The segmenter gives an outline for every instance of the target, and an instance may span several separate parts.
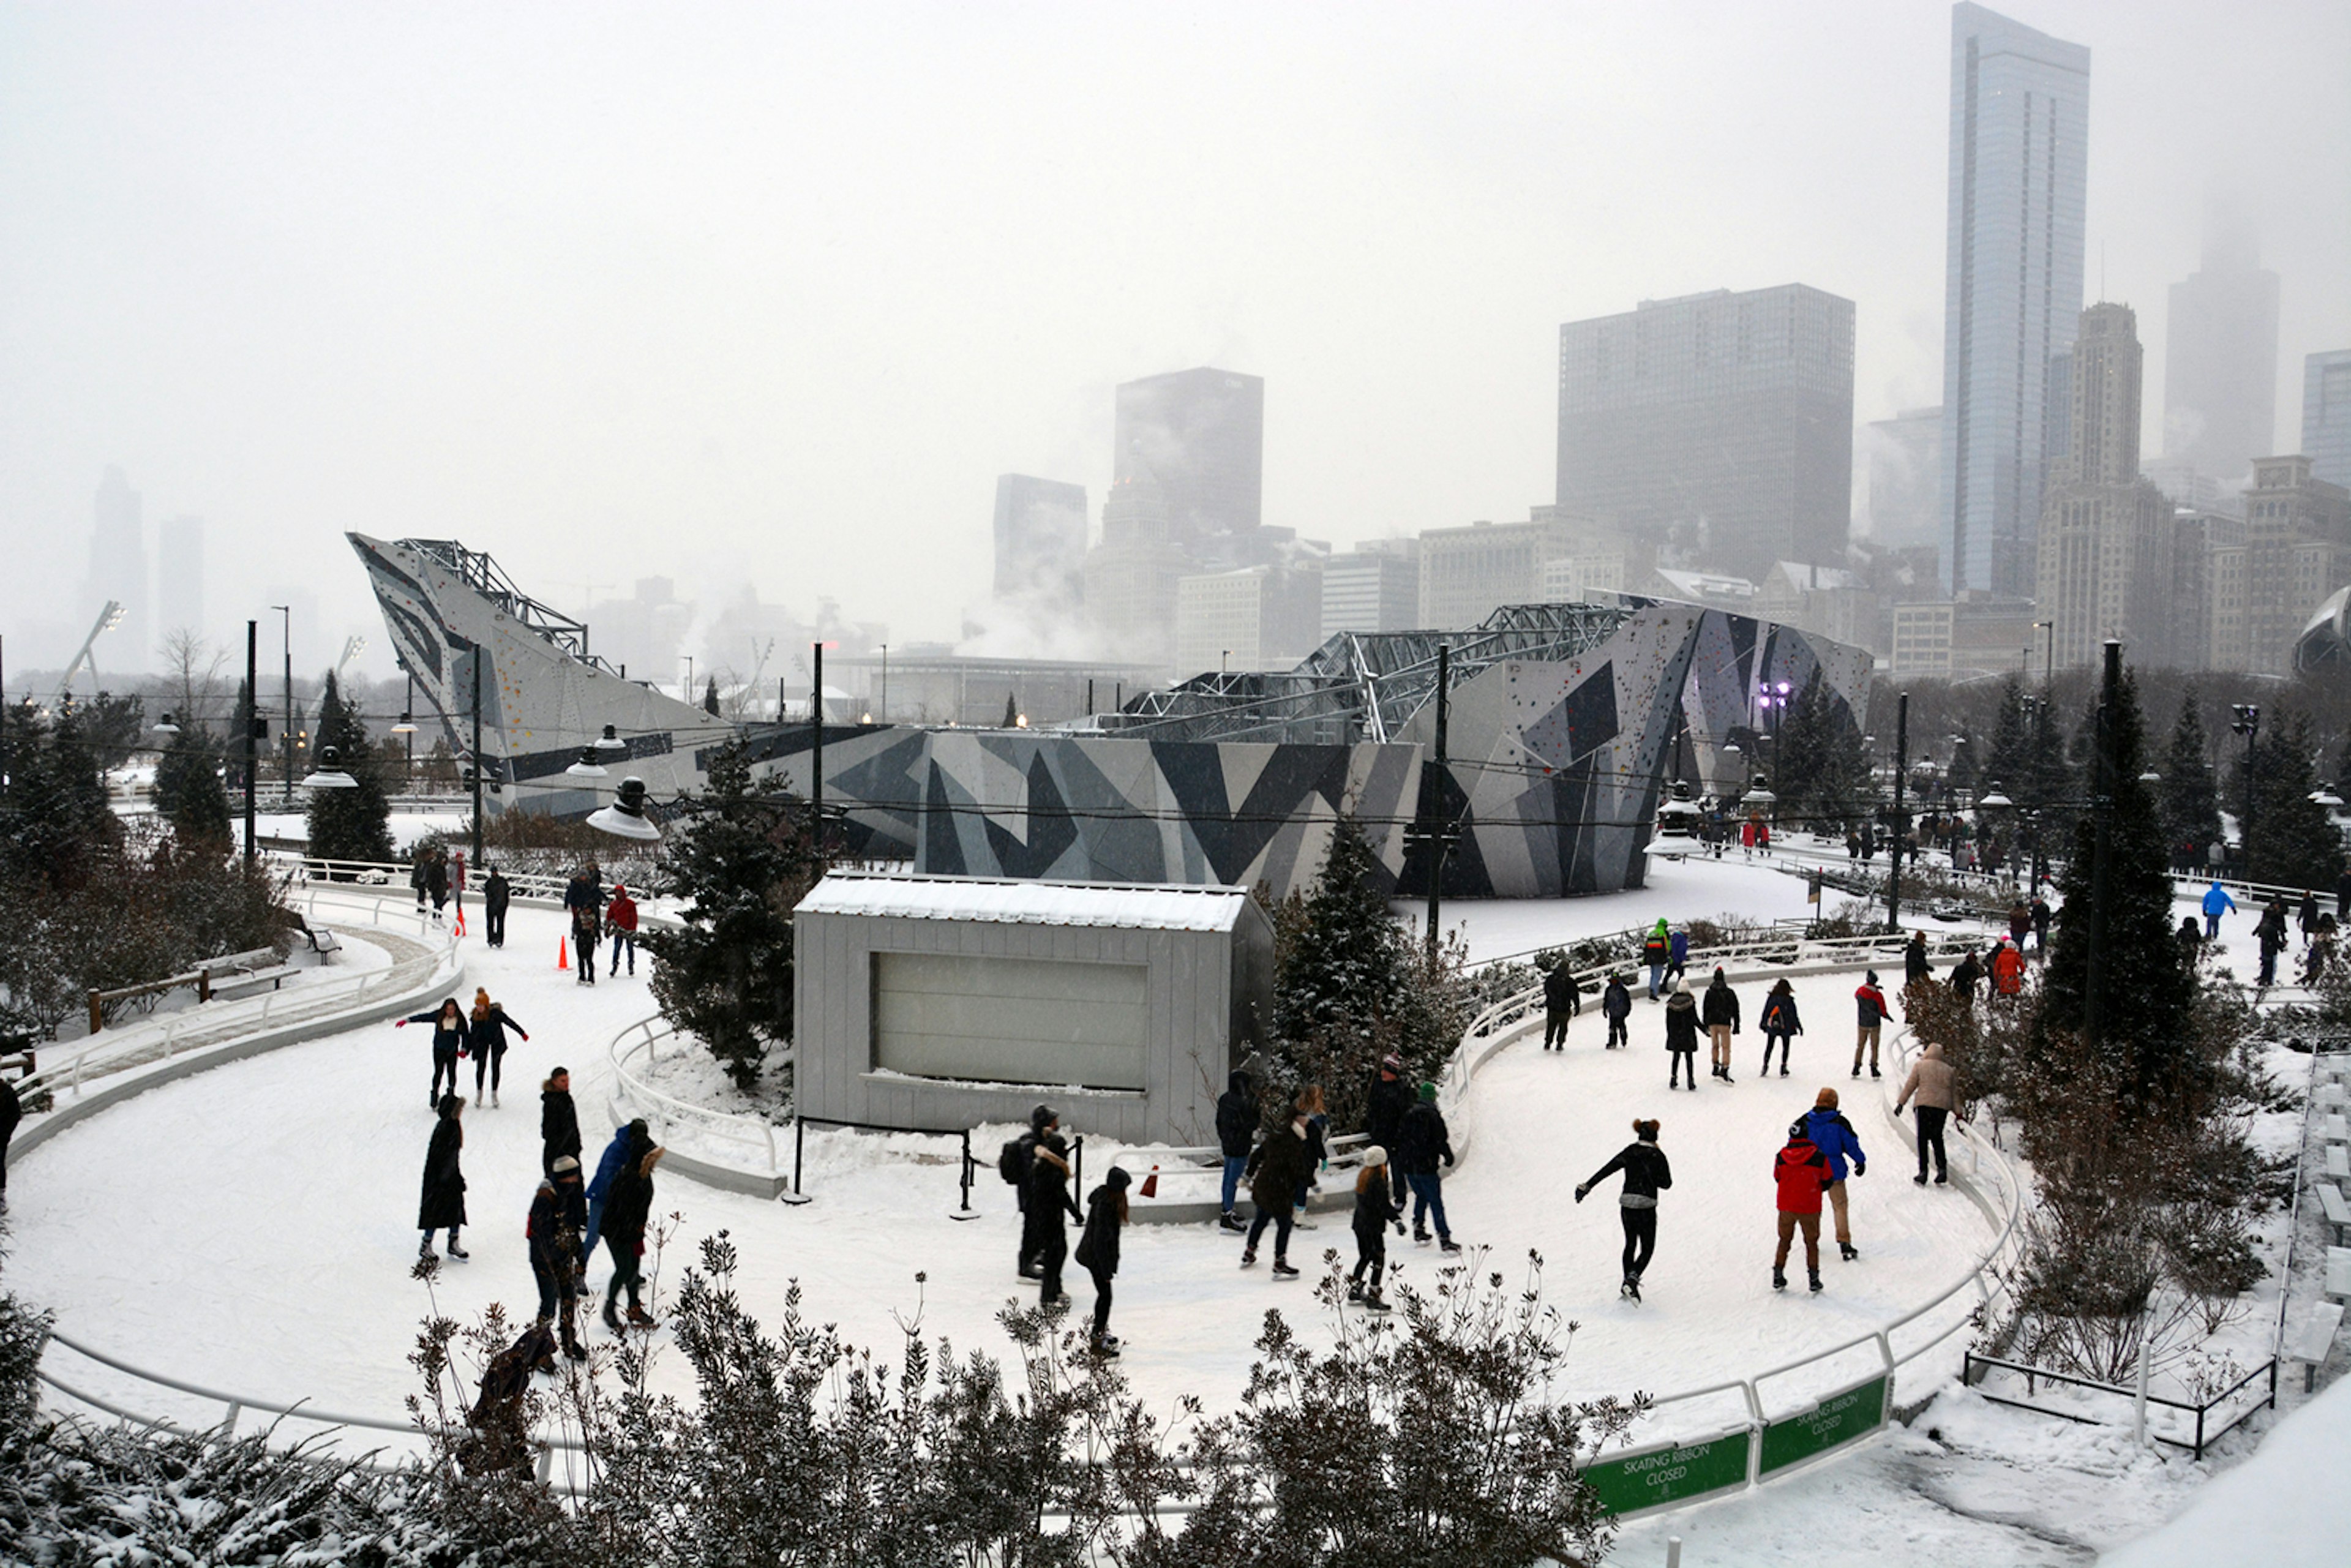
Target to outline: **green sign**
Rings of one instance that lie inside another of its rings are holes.
[[[1876,1430],[1884,1421],[1889,1390],[1887,1376],[1882,1375],[1826,1398],[1812,1411],[1765,1425],[1762,1436],[1758,1478],[1768,1478],[1778,1470],[1808,1459]]]
[[[1744,1429],[1709,1441],[1653,1449],[1596,1461],[1580,1472],[1608,1514],[1623,1516],[1727,1489],[1742,1487],[1747,1479],[1751,1432]]]

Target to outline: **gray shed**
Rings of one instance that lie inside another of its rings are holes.
[[[796,1102],[811,1117],[948,1131],[988,1122],[1022,1122],[1040,1100],[1055,1103],[1069,1127],[1132,1143],[1213,1143],[1214,1103],[1230,1071],[1263,1042],[1270,1014],[1274,942],[1270,920],[1242,889],[834,873],[819,883],[795,910]]]

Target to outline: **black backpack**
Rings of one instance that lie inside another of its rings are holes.
[[[1006,1142],[1001,1147],[997,1167],[1001,1177],[1008,1185],[1019,1186],[1025,1182],[1031,1159],[1029,1138],[1023,1136]]]

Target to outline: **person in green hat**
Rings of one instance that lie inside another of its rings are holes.
[[[1645,939],[1643,946],[1643,960],[1649,969],[1648,996],[1652,1001],[1657,1000],[1665,973],[1670,956],[1670,939],[1667,922],[1660,917]]]

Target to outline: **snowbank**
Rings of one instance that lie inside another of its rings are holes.
[[[2337,1490],[2345,1458],[2351,1454],[2351,1380],[2339,1380],[2324,1393],[2275,1425],[2249,1458],[2204,1485],[2179,1515],[2153,1533],[2100,1556],[2101,1568],[2204,1568],[2216,1563],[2273,1565],[2342,1563],[2351,1554],[2351,1494]]]

